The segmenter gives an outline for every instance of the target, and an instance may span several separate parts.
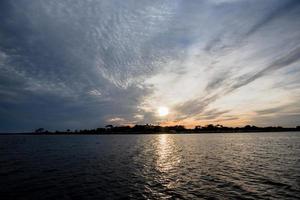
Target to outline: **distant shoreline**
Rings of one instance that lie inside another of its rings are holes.
[[[197,134],[220,133],[245,133],[274,132],[291,132],[300,131],[300,126],[293,127],[282,127],[278,126],[274,127],[271,126],[267,127],[259,127],[251,125],[247,125],[243,127],[227,127],[219,124],[215,125],[211,124],[204,126],[199,125],[192,129],[190,128],[186,128],[182,125],[168,126],[163,126],[147,124],[146,125],[124,126],[119,126],[107,125],[103,128],[88,129],[80,130],[72,130],[68,129],[65,131],[49,131],[43,128],[39,128],[34,131],[26,132],[22,132],[0,133],[2,135],[115,135],[146,134],[162,134],[160,133],[169,134]]]
[[[238,134],[251,133],[274,133],[293,132],[300,132],[300,130],[286,130],[282,131],[258,131],[230,132],[176,132],[150,132],[145,133],[139,132],[130,133],[126,132],[122,133],[119,132],[115,133],[102,133],[98,134],[92,133],[0,133],[0,136],[11,135],[15,135],[15,136],[19,135],[38,136],[51,136],[51,135],[55,136],[59,135],[66,136],[74,136],[79,135],[77,136],[92,135],[100,135],[98,136],[105,135],[155,135],[164,134],[177,135],[181,135],[200,134],[198,135],[205,134],[227,134],[234,133]]]

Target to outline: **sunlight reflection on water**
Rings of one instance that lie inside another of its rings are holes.
[[[181,162],[180,155],[182,155],[178,153],[179,149],[171,135],[165,134],[161,134],[163,135],[159,135],[158,140],[156,144],[156,152],[157,156],[156,169],[162,173],[166,173],[175,168]]]
[[[0,193],[10,195],[11,199],[52,199],[240,199],[244,197],[248,199],[299,199],[300,192],[299,185],[299,173],[300,137],[299,133],[245,133],[241,134],[197,134],[176,135],[172,134],[80,136],[1,136],[0,141]]]

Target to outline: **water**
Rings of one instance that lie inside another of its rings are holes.
[[[264,133],[180,135],[163,134],[155,135],[128,135],[76,136],[0,136],[0,189],[1,199],[126,199],[281,199],[296,199],[300,197],[300,133]]]

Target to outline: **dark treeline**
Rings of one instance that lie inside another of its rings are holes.
[[[193,129],[188,129],[181,125],[171,126],[164,126],[166,127],[156,125],[146,124],[146,125],[124,126],[118,126],[108,125],[103,128],[90,129],[80,130],[76,130],[72,131],[69,129],[65,131],[60,131],[50,132],[43,128],[39,128],[34,131],[33,134],[139,134],[164,133],[223,133],[246,132],[273,132],[294,131],[300,131],[300,126],[292,128],[286,128],[278,126],[276,127],[258,127],[250,125],[247,125],[243,127],[228,127],[221,125],[215,125],[211,124],[204,126],[197,126]]]

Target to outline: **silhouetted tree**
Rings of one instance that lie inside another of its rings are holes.
[[[113,127],[113,125],[106,125],[105,128],[108,129],[112,129]]]

